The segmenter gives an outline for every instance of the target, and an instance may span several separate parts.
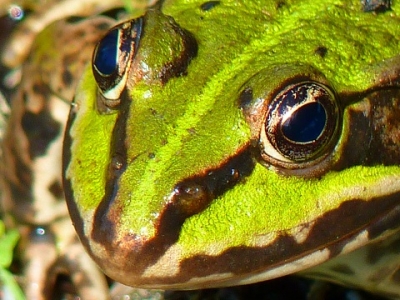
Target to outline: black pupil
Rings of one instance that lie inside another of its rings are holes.
[[[320,136],[324,129],[327,117],[325,110],[321,104],[317,102],[313,102],[308,104],[301,107],[294,112],[291,117],[286,120],[282,125],[282,132],[284,136],[291,140],[295,142],[306,143],[311,142],[315,140]]]
[[[119,31],[118,29],[114,29],[107,34],[100,42],[97,49],[94,60],[94,64],[98,70],[100,72],[105,75],[110,75],[116,70],[117,66],[117,61],[118,39],[118,35]]]

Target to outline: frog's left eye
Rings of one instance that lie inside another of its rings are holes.
[[[121,24],[113,28],[100,40],[95,49],[92,60],[92,67],[93,73],[101,93],[104,96],[105,100],[118,100],[125,86],[127,79],[127,74],[133,57],[135,56],[140,39],[142,28],[142,18],[138,18]],[[109,103],[113,103],[113,101],[108,101]]]
[[[339,123],[339,109],[335,95],[331,89],[320,83],[308,81],[288,85],[273,97],[266,112],[266,117],[261,129],[260,140],[262,151],[262,157],[276,162],[281,163],[290,168],[298,168],[301,164],[315,159],[325,155],[328,151],[337,134]]]

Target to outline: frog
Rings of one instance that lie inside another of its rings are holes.
[[[78,235],[85,249],[107,276],[126,285],[151,289],[180,289],[187,290],[240,285],[263,281],[295,273],[363,289],[389,298],[400,299],[399,274],[400,125],[399,120],[400,79],[400,3],[396,1],[309,1],[223,0],[219,1],[165,0],[150,8],[141,16],[115,26],[99,42],[77,88],[65,132],[63,151],[63,185],[68,208]]]

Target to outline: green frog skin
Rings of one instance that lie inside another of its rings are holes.
[[[67,128],[64,146],[64,185],[70,213],[79,236],[86,249],[108,276],[127,285],[167,289],[194,289],[242,284],[264,280],[300,271],[393,297],[399,297],[399,256],[394,250],[399,238],[400,141],[399,80],[400,65],[399,48],[400,24],[398,2],[389,9],[370,12],[357,1],[164,1],[160,6],[149,10],[143,16],[115,27],[96,46],[91,67],[87,68],[77,91]],[[336,257],[343,258],[326,269],[308,269]],[[356,250],[362,264],[345,259],[344,255]],[[384,240],[385,250],[375,253]]]
[[[50,28],[40,34],[23,70],[22,86],[15,99],[3,145],[2,190],[2,207],[21,230],[26,264],[27,292],[36,285],[49,288],[59,270],[67,271],[83,300],[107,298],[104,279],[92,263],[87,267],[82,248],[73,234],[62,200],[58,163],[61,159],[59,150],[67,112],[77,78],[83,75],[76,92],[65,134],[63,155],[64,187],[70,214],[83,246],[108,276],[134,287],[165,289],[194,289],[235,285],[266,280],[294,273],[357,287],[392,298],[399,298],[399,169],[400,110],[399,6],[397,2],[345,1],[186,1],[162,2],[105,33],[114,21],[102,27],[97,38],[86,37],[93,23],[89,20],[78,39],[70,28],[57,34],[65,51],[54,51],[57,39],[48,39]],[[27,117],[39,116],[36,129],[51,133],[43,156]],[[73,3],[74,10],[92,14],[76,1],[69,0],[56,5],[44,14],[51,17],[55,11],[68,16],[62,5]],[[25,26],[41,31],[47,25],[40,13],[29,18],[43,27]],[[65,66],[66,51],[73,49],[82,54]],[[118,7],[120,2],[107,1],[98,7]],[[90,64],[91,46],[99,39]],[[38,263],[40,279],[33,275]],[[43,71],[50,77],[32,76]],[[53,255],[43,255],[45,247]],[[68,77],[75,83],[65,85]],[[58,166],[49,172],[48,165]],[[50,192],[50,198],[40,196]]]
[[[369,265],[368,278],[359,276],[358,264],[342,259],[326,271],[307,271],[319,277],[338,278],[341,282],[396,297],[400,295],[396,281],[399,265],[399,255],[389,255],[398,240],[399,210],[399,75],[400,65],[398,38],[400,29],[396,3],[385,12],[365,12],[358,1],[290,1],[214,2],[166,1],[158,8],[150,9],[146,14],[112,29],[95,49],[92,66],[88,67],[78,88],[67,128],[64,147],[65,188],[68,205],[78,235],[91,256],[110,277],[127,285],[167,289],[192,289],[249,283],[301,271],[364,247],[362,267]],[[373,264],[369,257],[383,240],[387,247],[374,261],[386,261],[385,266]],[[344,265],[353,276],[341,276]]]

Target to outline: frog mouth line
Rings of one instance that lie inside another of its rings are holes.
[[[180,263],[179,271],[176,275],[166,278],[151,278],[155,282],[162,282],[169,284],[186,281],[193,277],[203,278],[215,274],[233,273],[238,275],[236,279],[239,283],[241,274],[260,273],[276,268],[291,261],[295,261],[307,255],[322,249],[327,249],[329,253],[329,260],[341,254],[347,244],[362,231],[367,231],[370,241],[377,237],[388,228],[398,228],[400,210],[398,203],[399,193],[395,193],[388,196],[378,197],[370,201],[359,200],[355,199],[347,201],[337,208],[324,214],[311,225],[309,234],[303,242],[299,242],[287,233],[282,232],[270,245],[255,247],[241,246],[233,247],[217,255],[200,254],[184,260]],[[355,215],[356,211],[364,211],[368,211],[369,216],[359,214]],[[337,217],[342,218],[343,222],[337,223]],[[388,211],[392,211],[387,217],[382,218]],[[349,228],[353,228],[349,234]],[[201,287],[204,281],[198,285]],[[219,282],[219,286],[224,284]]]

